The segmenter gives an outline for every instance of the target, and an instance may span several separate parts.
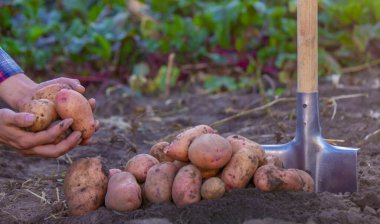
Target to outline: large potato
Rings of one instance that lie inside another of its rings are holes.
[[[228,140],[217,134],[204,134],[196,137],[189,147],[188,152],[189,159],[193,164],[202,169],[210,170],[217,169],[221,168],[226,165],[231,158],[232,154],[232,148]]]
[[[68,169],[64,179],[64,192],[70,215],[82,215],[95,210],[103,204],[105,199],[105,195],[107,190],[108,176],[107,170],[103,165],[101,159],[97,157],[93,158],[84,158],[74,161]]]
[[[153,203],[159,203],[170,202],[172,197],[172,188],[173,182],[177,172],[177,167],[171,162],[165,162],[163,163],[157,164],[151,167],[147,173],[146,180],[144,186],[144,194],[147,200]]]
[[[142,202],[142,198],[140,185],[137,182],[135,178],[131,173],[127,172],[120,172],[112,175],[109,181],[106,195],[105,200],[105,204],[107,208],[113,210],[121,212],[130,211],[134,210],[140,207]]]
[[[201,194],[202,198],[208,200],[212,199],[216,199],[220,198],[224,195],[225,191],[225,185],[223,181],[219,178],[217,177],[211,177],[204,182],[201,187]]]
[[[147,174],[148,170],[153,166],[159,163],[159,161],[154,157],[148,154],[138,154],[130,159],[127,163],[124,170],[133,174],[136,178],[139,183],[141,183],[145,181]]]
[[[265,156],[265,152],[261,145],[251,140],[240,135],[231,135],[226,138],[230,143],[231,144],[233,153],[235,153],[239,150],[243,148],[248,148],[255,152],[255,156],[258,158],[260,163],[262,163],[264,160]]]
[[[189,204],[195,203],[200,201],[201,197],[200,192],[202,181],[201,173],[194,165],[190,164],[185,166],[180,169],[175,177],[172,188],[172,198],[174,202],[178,207],[182,207]]]
[[[170,144],[167,142],[159,142],[155,144],[151,147],[149,154],[156,158],[159,162],[171,162],[175,160],[169,156],[168,155],[164,153],[164,149]]]
[[[64,119],[67,118],[73,118],[73,123],[70,127],[75,131],[81,131],[83,139],[87,139],[91,137],[95,131],[96,123],[93,114],[92,109],[87,99],[81,94],[73,90],[67,89],[62,89],[57,93],[55,101],[56,110],[59,116]]]
[[[259,164],[259,161],[257,157],[255,152],[249,148],[242,148],[234,154],[228,164],[224,168],[221,175],[221,178],[226,185],[226,190],[229,191],[233,189],[246,187],[249,181],[253,176]]]
[[[254,176],[254,183],[256,187],[262,191],[268,192],[275,191],[303,191],[310,192],[314,191],[314,182],[312,178],[309,174],[304,171],[296,169],[286,169],[276,166],[272,164],[268,164],[258,168]]]
[[[34,132],[40,131],[45,129],[54,121],[58,118],[57,112],[56,112],[55,108],[54,103],[49,100],[45,99],[36,99],[38,100],[33,100],[23,106],[21,109],[22,112],[26,112],[33,113],[36,117],[35,121],[33,125],[27,128],[27,130]]]
[[[167,155],[176,160],[184,161],[185,162],[189,161],[188,154],[188,149],[190,145],[191,142],[197,137],[204,134],[209,133],[216,133],[216,131],[210,127],[206,125],[199,125],[194,127],[193,127],[186,130],[177,135],[174,139],[169,145],[170,146],[165,147],[164,151]]]
[[[54,103],[55,103],[56,96],[58,92],[62,89],[71,89],[71,87],[69,85],[60,83],[56,83],[44,87],[36,91],[32,99],[47,99]]]

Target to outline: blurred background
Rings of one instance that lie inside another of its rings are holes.
[[[262,93],[279,95],[296,82],[296,0],[232,0],[228,1],[206,0],[201,1],[193,0],[90,0],[86,1],[68,0],[0,0],[0,46],[10,54],[22,67],[25,71],[37,81],[41,81],[58,76],[67,76],[80,79],[84,83],[101,85],[100,91],[110,91],[116,88],[126,89],[133,94],[150,94],[164,91],[168,88],[186,89],[187,85],[196,83],[204,91],[210,93],[225,91],[233,91],[246,88],[254,88]],[[356,72],[365,66],[380,64],[380,0],[319,0],[319,73],[321,77]]]

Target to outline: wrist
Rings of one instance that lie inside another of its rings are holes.
[[[30,101],[33,95],[37,85],[34,81],[29,78],[23,73],[20,73],[13,75],[0,83],[0,97],[15,110],[20,111],[21,107],[26,103]]]

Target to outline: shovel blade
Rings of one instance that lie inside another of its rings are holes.
[[[276,145],[263,145],[266,154],[276,156],[282,160],[285,168],[293,168],[307,171],[312,177],[314,179],[316,192],[323,192],[325,191],[333,193],[355,192],[358,190],[357,175],[357,148],[349,148],[330,145],[321,138],[317,138],[312,144],[302,144],[295,140],[292,141],[286,144]]]

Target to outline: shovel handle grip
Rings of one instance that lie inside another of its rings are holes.
[[[297,0],[297,48],[298,54],[297,63],[297,74],[298,78],[297,83],[298,84],[297,91],[301,93],[312,93],[318,91],[318,0]]]

